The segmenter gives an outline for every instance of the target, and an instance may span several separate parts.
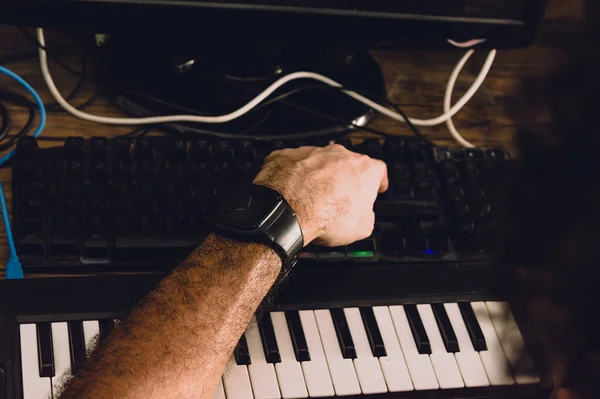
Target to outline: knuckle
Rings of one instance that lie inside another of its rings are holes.
[[[329,145],[328,148],[333,151],[346,151],[346,148],[340,144],[334,143]]]
[[[266,163],[270,161],[278,156],[282,153],[282,150],[277,150],[273,151],[268,155],[265,158],[264,163]]]

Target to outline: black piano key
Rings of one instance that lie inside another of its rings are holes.
[[[234,351],[234,357],[237,365],[245,365],[247,366],[251,364],[251,361],[249,352],[246,339],[244,335],[242,335]]]
[[[76,374],[84,366],[86,358],[86,353],[84,336],[83,329],[83,325],[81,321],[69,321],[68,324],[70,351],[71,366],[71,370],[72,374]]]
[[[102,319],[104,320],[99,320],[99,336],[101,341],[107,338],[114,328],[114,321],[111,319]]]
[[[478,351],[487,351],[487,345],[483,333],[475,315],[472,307],[470,303],[466,302],[459,302],[458,305],[467,329],[475,350]]]
[[[332,318],[336,333],[340,346],[343,358],[350,359],[354,359],[357,357],[355,348],[348,325],[343,309],[333,309],[329,312],[331,312]]]
[[[447,313],[443,304],[440,303],[431,304],[438,328],[440,331],[442,339],[446,348],[447,352],[454,353],[459,352],[460,350],[457,338],[450,321]]]
[[[267,363],[277,363],[281,362],[281,360],[276,340],[272,322],[270,313],[267,313],[258,324],[260,334]]]
[[[383,340],[378,326],[376,320],[372,307],[362,307],[358,310],[360,310],[361,315],[366,331],[369,342],[374,357],[380,357],[387,356],[387,354]]]
[[[405,305],[404,307],[409,324],[419,353],[422,354],[431,354],[431,347],[430,342],[419,314],[416,305]]]
[[[54,359],[51,327],[49,322],[36,323],[38,352],[39,372],[40,377],[54,377],[55,375]]]
[[[298,362],[310,361],[310,355],[298,311],[286,311],[285,314],[296,358]]]

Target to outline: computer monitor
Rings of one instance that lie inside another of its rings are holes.
[[[548,0],[287,0],[23,0],[3,0],[0,4],[0,22],[50,26],[71,26],[106,31],[129,29],[154,29],[160,31],[179,31],[183,34],[208,35],[213,37],[234,38],[278,37],[287,41],[318,42],[327,41],[358,42],[372,46],[395,47],[442,47],[447,45],[446,40],[464,41],[475,38],[486,38],[488,46],[498,48],[526,46],[531,42]]]

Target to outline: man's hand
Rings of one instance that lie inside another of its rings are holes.
[[[305,147],[275,151],[266,158],[262,169],[255,179],[254,183],[272,188],[281,193],[295,211],[303,231],[305,245],[313,241],[326,246],[336,246],[345,245],[367,237],[372,233],[374,226],[374,218],[373,205],[378,193],[385,192],[388,187],[387,169],[385,163],[350,151],[340,145],[334,144],[323,148],[315,147]]]

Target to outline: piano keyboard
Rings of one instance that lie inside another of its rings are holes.
[[[270,312],[260,321],[252,320],[231,357],[213,399],[265,399],[349,396],[422,391],[447,391],[537,384],[541,381],[535,372],[525,374],[517,373],[524,365],[533,371],[533,362],[525,352],[523,338],[507,304],[502,302],[461,302],[455,303],[381,306]],[[112,319],[97,320],[26,323],[19,325],[21,367],[24,399],[54,398],[58,387],[74,372],[80,369],[96,341],[105,339],[115,325]]]

